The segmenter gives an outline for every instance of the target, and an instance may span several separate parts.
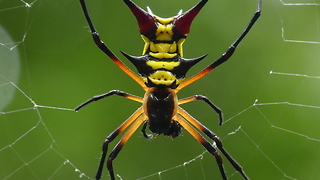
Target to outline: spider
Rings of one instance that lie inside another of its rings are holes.
[[[198,100],[204,101],[219,115],[219,126],[223,122],[222,111],[206,97],[201,95],[196,95],[181,99],[177,99],[177,93],[183,88],[189,85],[204,76],[212,70],[229,59],[232,55],[238,45],[247,34],[260,16],[261,10],[262,0],[258,0],[258,4],[257,9],[248,25],[242,33],[224,54],[223,54],[212,63],[195,75],[187,79],[184,78],[188,70],[194,65],[206,57],[206,55],[191,59],[187,59],[183,58],[183,53],[182,46],[189,32],[192,21],[208,0],[202,0],[189,10],[183,13],[181,9],[176,16],[169,18],[162,18],[153,14],[148,6],[146,11],[142,9],[130,0],[123,0],[136,17],[142,38],[145,43],[143,50],[142,56],[134,56],[121,52],[137,69],[139,75],[136,74],[123,63],[101,40],[91,20],[84,0],[80,0],[83,12],[91,31],[95,44],[122,70],[140,85],[145,92],[144,97],[140,97],[118,90],[112,90],[104,94],[99,95],[92,98],[78,106],[75,110],[75,112],[92,102],[114,95],[120,96],[143,104],[138,109],[106,138],[102,146],[102,154],[96,176],[96,180],[101,178],[109,143],[111,143],[122,131],[127,130],[118,143],[109,154],[106,165],[112,180],[115,180],[114,172],[112,163],[128,140],[142,123],[142,132],[145,138],[151,139],[154,135],[146,133],[147,125],[152,134],[168,136],[174,138],[178,137],[184,127],[209,153],[215,157],[218,166],[223,180],[227,179],[221,157],[215,147],[217,147],[237,171],[241,174],[244,179],[249,179],[242,168],[231,156],[224,148],[220,139],[217,135],[202,124],[183,109],[179,105]],[[210,144],[199,132],[203,132],[206,136],[215,142],[216,146]]]

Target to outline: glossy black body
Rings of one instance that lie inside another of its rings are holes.
[[[154,88],[149,92],[147,92],[146,100],[145,104],[146,109],[145,112],[149,119],[148,118],[148,123],[150,131],[157,134],[162,134],[167,136],[176,137],[180,134],[182,128],[180,124],[177,122],[173,120],[173,115],[177,114],[176,113],[177,102],[176,100],[175,93],[169,89],[167,88]]]

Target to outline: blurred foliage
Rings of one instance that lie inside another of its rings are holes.
[[[218,115],[203,102],[193,102],[182,107],[222,138],[225,147],[229,152],[243,167],[250,179],[284,179],[288,176],[298,179],[319,179],[320,156],[319,111],[319,79],[301,77],[274,75],[268,72],[273,71],[319,76],[319,44],[297,43],[284,41],[281,30],[285,30],[284,38],[320,42],[319,24],[319,6],[285,6],[277,0],[264,0],[262,16],[240,45],[232,58],[207,76],[179,92],[180,98],[198,94],[205,95],[223,110],[226,123],[222,127],[218,126]],[[2,0],[0,4],[0,22],[16,43],[25,37],[24,41],[17,46],[21,60],[20,75],[17,86],[38,105],[71,109],[93,96],[117,89],[143,97],[143,90],[104,55],[94,44],[78,1],[51,0],[36,0],[30,8],[25,7],[13,8],[23,5],[22,1]],[[111,97],[104,100],[93,103],[77,113],[56,109],[39,108],[0,115],[1,148],[0,155],[0,179],[8,176],[11,179],[79,179],[80,173],[75,171],[75,167],[93,179],[98,164],[103,140],[141,105],[121,97]],[[255,11],[257,4],[256,0],[217,0],[209,1],[193,22],[191,31],[184,45],[185,58],[191,58],[210,53],[203,61],[188,72],[189,77],[199,71],[222,54],[244,29]],[[204,148],[185,131],[175,140],[162,136],[149,140],[144,139],[140,132],[135,133],[114,162],[114,171],[124,179],[137,179],[181,164],[194,158],[203,152]],[[86,2],[93,21],[103,40],[130,68],[135,68],[120,54],[119,49],[136,56],[141,54],[143,46],[134,17],[122,1],[95,0]],[[183,167],[161,173],[161,179],[221,179],[214,157],[205,152],[204,157]],[[142,0],[134,0],[142,8],[149,6],[154,13],[162,17],[174,16],[180,9],[187,10],[198,1]],[[33,107],[31,103],[20,91],[16,90],[14,100],[2,111],[7,112]],[[252,106],[257,98],[259,103],[287,102],[313,106],[316,108],[295,106],[285,103],[276,105]],[[230,179],[241,179],[228,162],[224,159],[225,168]],[[242,129],[233,135],[227,134],[236,130],[240,125]],[[108,171],[104,169],[104,179],[108,178]],[[147,179],[160,179],[158,174]],[[119,138],[109,146],[110,151]],[[291,131],[284,131],[276,127],[280,127]],[[19,139],[26,131],[28,134]],[[64,164],[67,160],[73,164]],[[3,148],[13,143],[12,147]]]

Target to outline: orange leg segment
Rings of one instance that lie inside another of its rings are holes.
[[[175,90],[177,92],[181,90],[183,88],[187,86],[197,80],[201,78],[207,74],[212,70],[226,61],[231,57],[239,44],[242,40],[247,34],[251,29],[252,27],[261,15],[261,8],[262,4],[261,0],[259,0],[257,9],[253,16],[248,25],[242,33],[238,38],[227,50],[224,54],[223,54],[216,60],[204,69],[197,74],[186,80],[181,83]]]
[[[140,107],[124,122],[106,138],[103,144],[102,149],[103,152],[102,153],[98,170],[96,174],[96,179],[100,179],[102,174],[103,167],[105,160],[106,154],[108,150],[108,145],[122,132],[131,124],[136,120],[141,119],[141,117],[145,117],[145,115],[143,113],[143,109],[144,108]],[[132,127],[128,128],[131,129],[131,128]]]
[[[177,115],[174,116],[174,120],[175,120],[180,123],[183,127],[185,129],[201,144],[206,148],[209,153],[213,155],[216,159],[216,161],[223,179],[226,180],[227,180],[222,161],[222,159],[217,150],[197,131],[187,122],[184,118],[177,114]]]
[[[108,158],[107,164],[107,168],[108,168],[111,179],[113,180],[115,179],[112,162],[116,158],[118,154],[121,150],[128,140],[137,129],[147,118],[145,114],[142,114],[130,127],[125,133],[122,137],[120,141],[118,143],[114,148],[110,154]]]
[[[133,95],[130,94],[119,90],[112,90],[107,93],[95,96],[92,98],[83,103],[77,107],[76,106],[75,111],[77,111],[87,105],[91,103],[92,102],[94,102],[110,96],[115,95],[116,95],[127,98],[128,99],[142,103],[143,101],[144,100],[140,97]]]
[[[84,0],[80,0],[81,5],[86,19],[89,25],[93,39],[95,43],[99,48],[101,50],[115,62],[118,67],[122,70],[134,80],[145,90],[147,90],[147,88],[142,79],[124,64],[110,49],[106,46],[102,40],[100,40],[100,37],[93,24],[90,17],[85,4]]]
[[[231,156],[224,148],[220,139],[217,135],[206,127],[184,110],[183,108],[179,107],[177,113],[185,119],[198,129],[205,134],[216,143],[216,145],[218,148],[224,155],[233,166],[243,177],[243,178],[247,180],[248,178],[242,169],[242,168]]]
[[[185,98],[178,100],[178,104],[181,105],[179,104],[184,104],[189,102],[198,100],[202,100],[207,103],[210,107],[214,109],[219,116],[219,125],[222,125],[223,118],[222,111],[215,105],[206,97],[201,95],[195,95],[187,98]]]

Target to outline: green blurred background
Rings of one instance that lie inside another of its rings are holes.
[[[88,106],[77,113],[70,110],[95,95],[118,89],[143,97],[143,90],[114,64],[94,45],[78,1],[54,0],[27,0],[31,7],[26,7],[22,0],[0,0],[0,23],[2,32],[0,36],[0,161],[0,179],[86,179],[94,178],[101,152],[101,145],[105,137],[110,133],[137,109],[141,104],[119,97],[111,97]],[[240,45],[232,58],[207,76],[179,92],[180,98],[198,94],[205,95],[223,110],[225,123],[219,128],[217,114],[203,102],[193,102],[183,106],[187,111],[220,136],[226,149],[242,166],[250,179],[320,179],[320,101],[320,75],[319,71],[320,43],[319,1],[313,0],[318,5],[284,5],[278,0],[264,0],[262,16]],[[204,152],[204,148],[185,131],[175,140],[162,136],[147,141],[140,132],[141,127],[132,137],[114,162],[115,173],[120,175],[124,180],[137,179],[156,173],[145,180],[188,179],[221,179],[215,159],[207,153],[187,165],[183,164]],[[208,57],[188,72],[189,76],[199,71],[222,54],[244,29],[255,11],[257,4],[257,0],[210,0],[194,21],[190,34],[184,46],[184,54],[187,59],[209,53]],[[140,55],[143,48],[135,18],[121,0],[96,0],[87,2],[88,8],[96,27],[104,41],[129,67],[134,68],[118,51],[122,50],[133,55]],[[143,8],[150,6],[154,13],[162,17],[174,16],[181,9],[186,10],[196,4],[198,0],[152,0],[134,0]],[[224,158],[225,169],[230,180],[242,178]],[[270,74],[270,71],[308,75],[317,77],[295,76]],[[108,171],[104,169],[104,180],[109,178]],[[307,41],[312,43],[285,41],[287,40]],[[118,138],[110,146],[110,150],[115,145]],[[274,103],[264,105],[258,103]]]

